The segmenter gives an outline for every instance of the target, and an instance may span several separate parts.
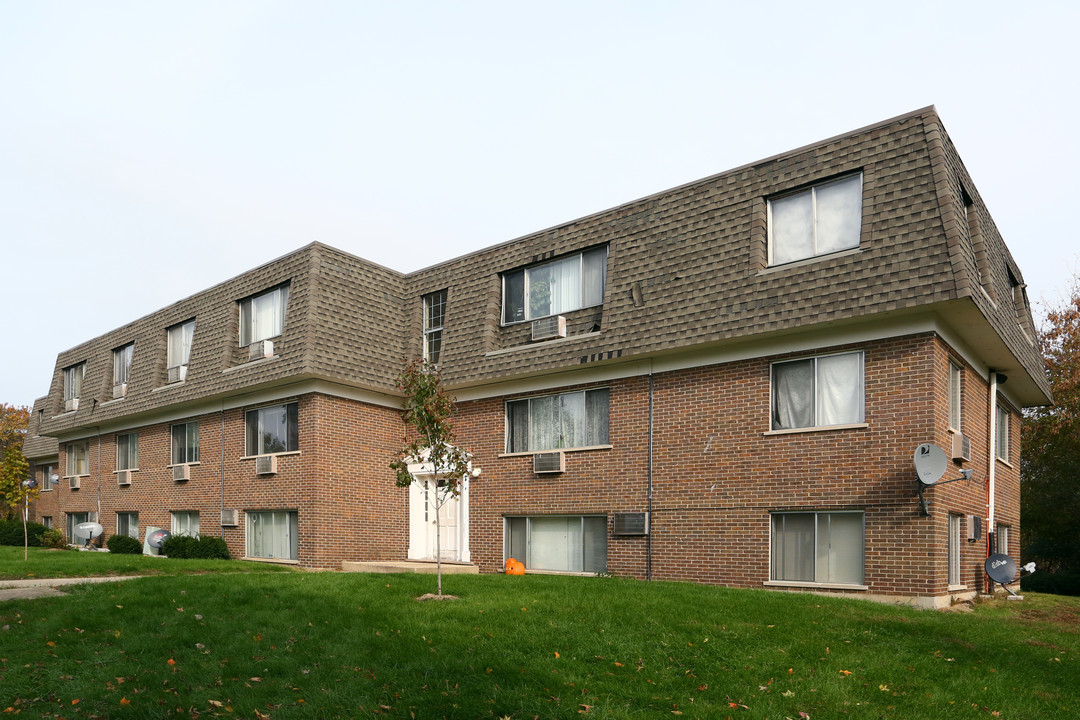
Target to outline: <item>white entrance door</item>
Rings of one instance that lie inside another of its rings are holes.
[[[436,537],[439,541],[442,561],[469,561],[467,529],[468,497],[467,482],[457,498],[449,497],[444,499],[442,490],[438,491],[441,507],[436,508],[436,485],[434,479],[421,477],[410,488],[410,526],[409,559],[436,560]],[[437,511],[439,516],[438,526],[435,519]]]

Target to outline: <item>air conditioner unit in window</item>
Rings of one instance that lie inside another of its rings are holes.
[[[547,340],[557,338],[565,338],[567,334],[565,316],[558,315],[539,319],[532,322],[532,333],[531,340],[536,341]]]
[[[127,390],[127,383],[118,383],[113,385],[113,390],[112,395],[113,399],[121,398],[126,396]]]
[[[565,454],[561,451],[538,453],[533,456],[534,466],[534,472],[538,474],[555,473],[561,473],[565,471]]]
[[[261,456],[256,458],[256,475],[268,475],[277,473],[277,456]]]
[[[69,412],[74,411],[78,409],[79,402],[79,398],[70,398],[65,401],[65,412]]]
[[[257,359],[273,357],[274,351],[274,346],[272,340],[263,340],[249,344],[249,361]]]
[[[971,439],[967,436],[961,433],[957,433],[952,436],[952,460],[971,461]]]
[[[79,490],[81,485],[79,477],[69,477],[69,490]]]
[[[633,513],[615,513],[613,533],[617,536],[641,536],[649,534],[649,513],[645,512],[637,512]]]
[[[982,532],[982,517],[975,515],[967,515],[967,541],[970,543],[975,543],[981,538]]]
[[[175,383],[183,381],[186,377],[187,365],[182,365],[180,366],[172,367],[168,368],[168,374],[167,383]]]
[[[117,481],[119,486],[130,486],[131,482],[131,470],[121,470],[117,472]]]
[[[174,465],[172,469],[173,471],[173,480],[176,482],[186,481],[190,479],[190,466],[186,464],[179,465]]]
[[[221,512],[221,527],[234,527],[238,526],[238,509],[223,509]]]

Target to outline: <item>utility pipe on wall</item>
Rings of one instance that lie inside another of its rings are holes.
[[[989,411],[988,426],[989,430],[988,451],[987,496],[986,556],[991,555],[991,544],[990,540],[995,530],[995,507],[996,485],[995,477],[997,450],[996,446],[997,438],[996,420],[997,416],[997,406],[998,374],[994,368],[989,368],[989,399],[988,403]],[[986,585],[988,593],[992,591],[992,584],[987,577]]]
[[[647,504],[649,528],[649,532],[646,537],[647,580],[652,581],[652,538],[653,508],[653,412],[654,392],[654,381],[652,369],[652,363],[650,359],[649,382],[648,428],[648,453],[647,476]]]

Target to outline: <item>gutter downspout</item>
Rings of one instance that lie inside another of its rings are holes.
[[[653,516],[653,457],[654,421],[654,381],[652,363],[650,359],[649,379],[648,426],[648,452],[647,475],[647,506],[649,522],[649,533],[646,537],[646,581],[652,581],[652,531],[651,527]]]
[[[989,368],[989,412],[988,425],[989,431],[988,454],[987,494],[986,558],[991,554],[991,542],[995,529],[995,519],[997,436],[996,420],[997,412],[997,391],[998,387],[997,372],[994,368]],[[992,593],[993,586],[988,577],[985,582],[988,593]]]
[[[101,439],[100,426],[97,427],[97,442],[98,446],[97,461],[97,522],[101,524],[101,481],[102,483],[101,468],[102,463],[101,454]]]
[[[225,491],[225,414],[224,401],[222,401],[221,414],[221,451],[220,474],[220,509],[221,513],[219,517],[223,520],[225,505],[224,499]],[[220,524],[220,536],[224,541],[224,526]]]

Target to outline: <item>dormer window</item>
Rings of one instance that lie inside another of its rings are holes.
[[[423,296],[424,314],[424,359],[433,364],[438,364],[441,352],[441,347],[447,296],[447,290],[436,292]]]
[[[186,377],[193,335],[195,320],[188,321],[171,327],[167,330],[167,353],[168,383],[182,382]]]
[[[78,409],[78,405],[81,394],[81,388],[85,372],[85,362],[64,369],[64,390],[65,412],[73,411]]]
[[[283,285],[239,302],[239,345],[243,347],[264,340],[282,335],[288,297],[288,285]]]
[[[129,344],[113,350],[113,391],[112,395],[114,399],[126,396],[133,354],[133,344]]]
[[[603,304],[607,257],[607,246],[503,274],[503,324],[511,324],[565,313],[575,310]]]
[[[778,265],[858,247],[860,240],[862,215],[862,174],[858,173],[814,186],[803,190],[768,200],[769,266]]]

